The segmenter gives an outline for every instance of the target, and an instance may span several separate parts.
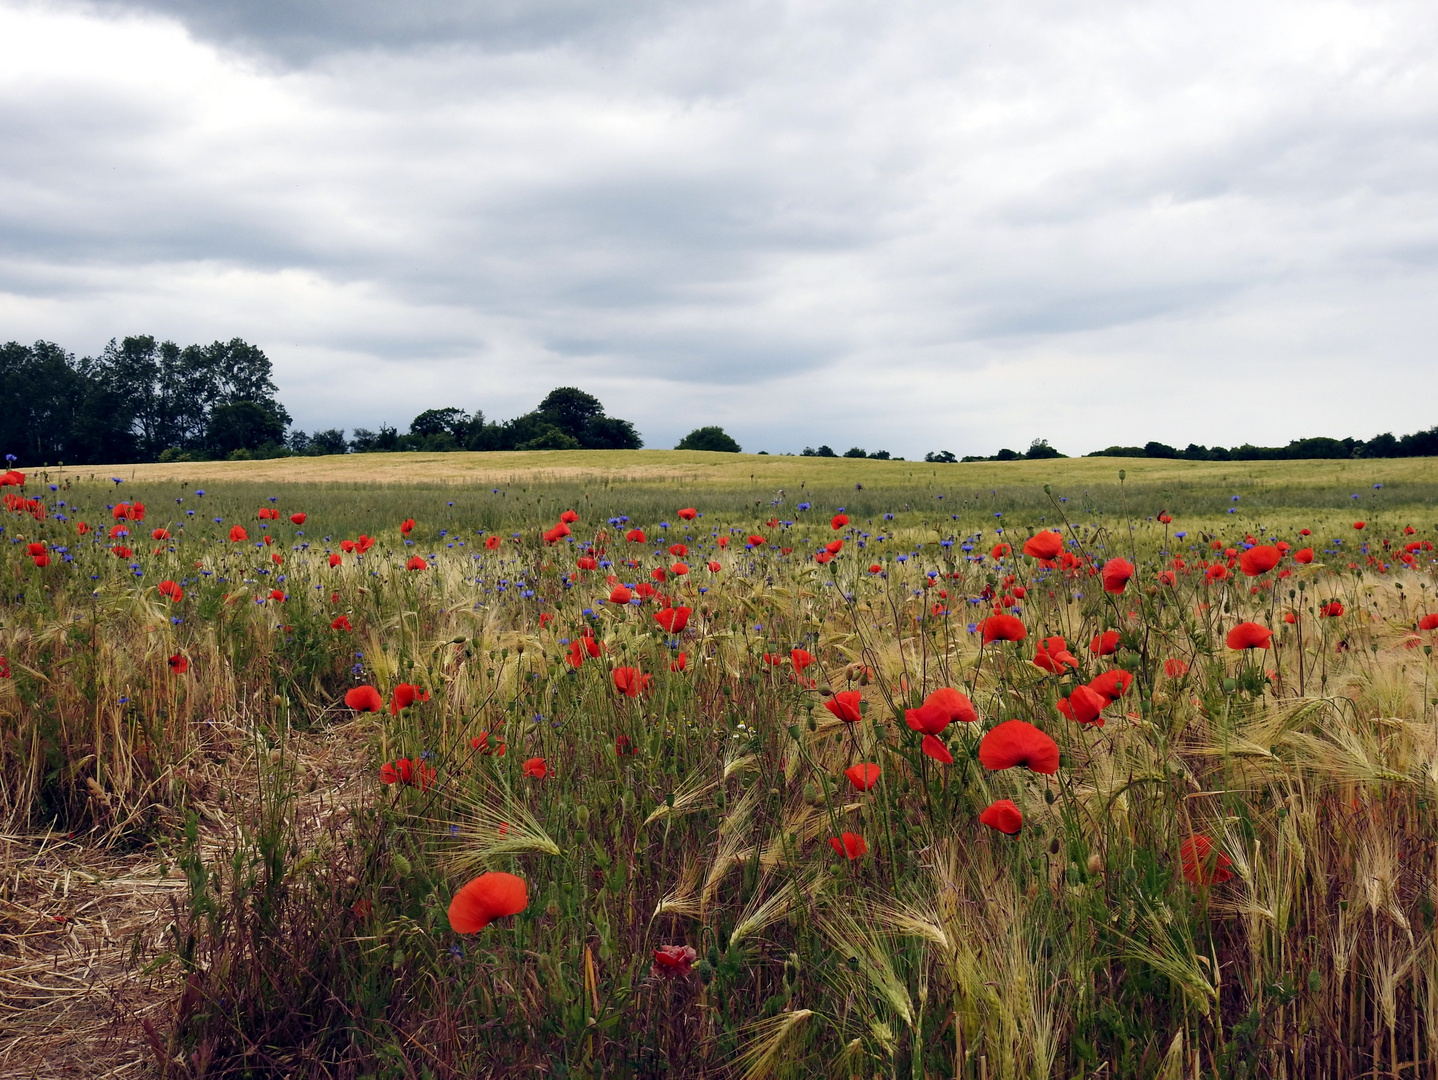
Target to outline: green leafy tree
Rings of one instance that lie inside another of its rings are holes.
[[[719,426],[707,426],[693,430],[677,443],[676,450],[698,450],[716,452],[737,453],[741,451],[740,445]]]

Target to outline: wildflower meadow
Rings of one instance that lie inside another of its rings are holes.
[[[17,469],[0,477],[0,1062],[9,1075],[346,1078],[577,1077],[1191,1078],[1438,1076],[1438,828],[1438,673],[1433,664],[1438,487],[1424,460],[1221,464],[1099,461],[960,465],[692,454],[694,473],[525,472],[524,455],[492,455],[459,478],[426,477],[411,454],[321,477],[325,463],[224,463],[206,473]]]

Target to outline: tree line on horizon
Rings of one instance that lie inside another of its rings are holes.
[[[608,416],[598,398],[574,387],[555,388],[531,411],[507,421],[489,421],[482,411],[449,407],[422,411],[402,434],[395,426],[317,431],[291,430],[291,417],[278,398],[271,362],[262,350],[239,338],[185,347],[144,334],[111,340],[97,357],[79,358],[50,342],[0,344],[0,389],[8,407],[0,412],[0,455],[23,464],[113,464],[154,461],[188,461],[409,451],[615,449],[640,449],[645,444],[631,421]],[[1388,432],[1369,439],[1318,437],[1293,440],[1281,447],[1188,445],[1184,450],[1153,440],[1141,446],[1111,446],[1084,456],[1220,461],[1438,456],[1438,427],[1398,437]],[[927,452],[923,460],[933,463],[1034,460],[1067,457],[1043,439],[1035,439],[1024,453],[1005,448],[991,456],[957,456],[948,450]],[[675,449],[738,453],[742,447],[719,426],[695,428],[679,442]],[[804,448],[799,456],[905,460],[854,447],[840,455],[826,445]]]

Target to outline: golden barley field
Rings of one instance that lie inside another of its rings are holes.
[[[1437,833],[1438,673],[1433,664],[1438,468],[1431,459],[1212,463],[1102,459],[953,464],[686,453],[594,451],[341,457],[33,471],[3,489],[0,584],[0,1077],[521,1077],[1438,1077]]]

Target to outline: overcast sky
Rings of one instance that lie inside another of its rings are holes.
[[[1403,433],[1438,424],[1438,4],[1414,3],[892,0],[882,3],[667,0],[141,0],[82,4],[0,1],[0,340],[50,340],[92,355],[111,337],[143,332],[185,343],[238,336],[264,347],[299,428],[400,426],[423,408],[455,405],[503,419],[530,409],[554,385],[584,387],[662,448],[700,424],[720,423],[749,450],[795,451],[806,445],[985,454],[1043,437],[1072,455],[1115,443],[1282,443],[1295,436]]]

